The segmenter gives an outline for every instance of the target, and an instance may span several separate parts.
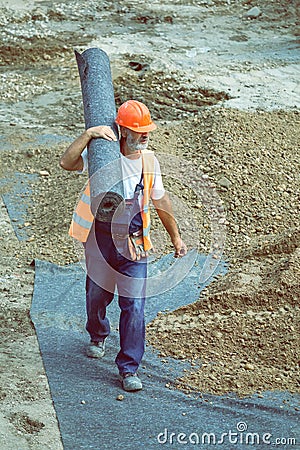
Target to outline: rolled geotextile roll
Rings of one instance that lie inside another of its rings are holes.
[[[81,53],[75,50],[75,54],[77,62],[81,83],[84,112],[85,124],[86,129],[99,125],[105,125],[110,126],[118,138],[118,130],[115,122],[116,112],[112,79],[109,59],[106,53],[102,50],[98,48],[90,48]],[[91,208],[94,215],[97,219],[104,221],[110,221],[114,212],[124,197],[120,153],[120,146],[119,141],[110,141],[100,138],[95,138],[90,141],[88,145],[88,161],[91,195]]]

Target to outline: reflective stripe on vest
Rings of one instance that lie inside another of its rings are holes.
[[[73,214],[73,215],[69,231],[69,235],[73,237],[81,242],[86,242],[94,219],[90,209],[90,187],[88,182],[82,195]]]
[[[154,181],[154,152],[146,150],[148,151],[142,151],[143,179],[143,185],[144,183],[142,210],[141,213],[143,225],[143,233],[144,247],[146,251],[151,249],[152,247],[149,234],[150,228],[150,210],[149,206],[151,191]],[[90,207],[90,186],[88,182],[82,195],[78,203],[75,211],[73,215],[69,231],[70,236],[82,242],[86,242],[94,219]]]
[[[143,225],[143,239],[144,247],[145,251],[151,250],[152,246],[150,238],[150,208],[149,206],[151,191],[154,181],[154,156],[153,152],[147,151],[142,152],[143,162],[143,182],[144,186],[143,199],[143,207],[141,213]]]

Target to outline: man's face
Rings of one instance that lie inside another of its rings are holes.
[[[149,133],[147,132],[140,133],[127,129],[127,133],[126,142],[128,148],[130,152],[134,153],[138,151],[144,150],[147,148],[149,139]]]

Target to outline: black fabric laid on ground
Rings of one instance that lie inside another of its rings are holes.
[[[187,362],[165,358],[162,362],[154,349],[148,346],[139,373],[145,389],[135,393],[126,393],[121,389],[114,360],[118,350],[118,335],[117,331],[119,312],[117,301],[113,301],[108,310],[112,328],[111,336],[107,340],[107,353],[101,361],[85,357],[85,346],[89,340],[85,328],[85,275],[80,265],[61,267],[46,262],[36,261],[36,274],[31,316],[35,326],[56,412],[58,417],[63,444],[66,450],[92,449],[97,450],[126,449],[131,450],[167,448],[200,448],[207,449],[217,447],[225,449],[270,448],[281,439],[281,443],[274,448],[298,448],[291,439],[297,439],[300,444],[299,427],[299,413],[294,409],[300,397],[288,393],[264,392],[264,398],[253,397],[240,400],[234,395],[221,396],[205,395],[201,398],[197,394],[189,396],[172,388],[172,382],[189,366]],[[195,282],[195,272],[191,272],[178,286],[157,297],[146,299],[146,321],[152,320],[159,310],[173,309],[196,300],[202,287]],[[121,402],[116,399],[119,394],[125,395]],[[199,265],[192,270],[198,271],[202,260],[200,256]],[[224,271],[224,266],[220,265],[219,270]]]

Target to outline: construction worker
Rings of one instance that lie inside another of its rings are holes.
[[[127,391],[136,391],[142,389],[142,383],[137,373],[145,348],[145,331],[144,310],[148,252],[152,246],[149,235],[150,221],[150,209],[149,204],[150,198],[162,223],[169,234],[175,250],[175,257],[185,256],[187,249],[180,236],[168,194],[164,190],[159,164],[153,153],[147,150],[149,135],[156,127],[151,118],[149,110],[143,103],[133,100],[129,100],[120,106],[115,122],[119,125],[122,172],[126,174],[123,180],[124,196],[132,212],[127,234],[121,236],[113,231],[111,223],[101,222],[93,217],[89,207],[89,184],[74,214],[69,234],[82,242],[85,248],[87,270],[86,285],[86,301],[87,319],[86,328],[90,335],[90,342],[87,348],[87,356],[94,358],[102,358],[105,352],[105,340],[111,331],[105,308],[112,302],[116,285],[118,289],[119,306],[121,310],[119,326],[120,340],[120,350],[115,360],[123,389]],[[87,166],[87,145],[91,139],[102,138],[111,141],[118,140],[111,127],[99,125],[86,130],[71,144],[61,158],[60,164],[65,170],[85,172]]]

